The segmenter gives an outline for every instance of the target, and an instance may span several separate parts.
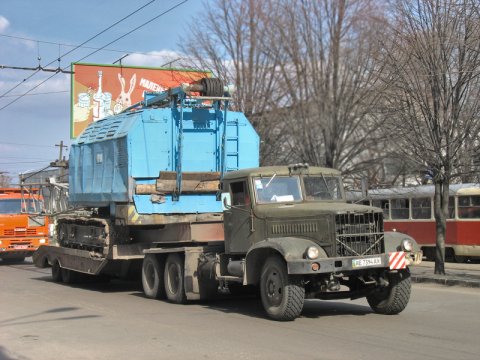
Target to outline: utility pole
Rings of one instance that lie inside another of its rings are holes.
[[[59,176],[62,180],[65,174],[65,171],[68,167],[68,162],[63,156],[63,148],[67,149],[67,145],[63,145],[63,139],[59,144],[55,144],[56,147],[59,147],[59,158],[55,161],[50,163],[49,167],[55,167],[60,168],[60,174]]]
[[[63,140],[59,142],[61,143],[59,144],[55,144],[55,146],[60,148],[59,151],[59,156],[58,161],[62,161],[63,160],[62,156],[63,150],[64,147],[66,150],[67,146],[63,145]]]
[[[64,147],[65,149],[69,148],[65,145],[63,145],[63,140],[59,142],[61,143],[59,144],[55,144],[56,147],[59,147],[59,158],[55,161],[50,163],[51,168],[52,167],[56,167],[64,169],[68,168],[68,161],[66,161],[63,155],[63,151]],[[63,170],[62,173],[63,175]]]

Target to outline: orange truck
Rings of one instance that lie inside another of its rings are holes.
[[[21,262],[27,257],[31,256],[39,246],[48,244],[48,219],[44,214],[44,203],[42,197],[37,190],[23,191],[19,188],[0,188],[0,259],[4,262]]]

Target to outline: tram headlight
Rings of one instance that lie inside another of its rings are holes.
[[[318,248],[314,246],[309,246],[311,247],[307,248],[307,252],[306,253],[308,258],[311,260],[317,259],[319,255],[319,250]]]
[[[402,240],[402,249],[405,251],[409,252],[413,250],[413,243],[409,238],[408,240],[407,238]]]

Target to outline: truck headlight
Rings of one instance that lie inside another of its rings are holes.
[[[317,259],[319,255],[319,251],[317,247],[313,246],[312,246],[308,248],[306,253],[308,258],[312,260]]]
[[[46,239],[43,238],[39,240],[40,245],[41,244],[45,244],[46,243]]]
[[[409,252],[413,250],[413,242],[409,239],[403,239],[402,242],[402,249],[405,251]]]

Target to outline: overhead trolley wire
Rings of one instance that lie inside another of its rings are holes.
[[[169,8],[158,15],[131,30],[119,37],[113,40],[102,47],[92,52],[78,60],[75,62],[79,62],[102,50],[108,46],[129,35],[139,29],[145,26],[161,17],[175,9],[188,1],[189,0],[184,0]],[[49,77],[32,88],[17,98],[8,103],[4,106],[0,108],[0,111],[6,108],[22,98],[58,74],[56,72]],[[61,69],[64,70],[70,67],[69,65]]]
[[[143,5],[127,15],[93,36],[67,52],[61,55],[56,59],[52,61],[45,66],[46,67],[54,63],[61,58],[69,54],[78,49],[87,43],[101,35],[112,28],[140,11],[151,4],[157,0],[150,0],[149,2]],[[35,75],[42,70],[40,69],[36,70],[36,71],[13,87],[1,95],[0,94],[0,98],[5,96]],[[4,108],[0,109],[1,110]]]
[[[38,43],[57,45],[65,47],[72,47],[93,50],[98,50],[98,47],[86,46],[71,44],[61,43],[49,41],[45,41],[31,38],[20,37],[11,35],[4,34],[0,34],[0,37],[6,37],[16,39]],[[143,52],[131,50],[109,49],[104,48],[100,50],[110,52],[119,53],[126,54],[124,53],[135,54],[152,56],[156,56],[160,57],[164,55],[151,54],[147,52]]]

